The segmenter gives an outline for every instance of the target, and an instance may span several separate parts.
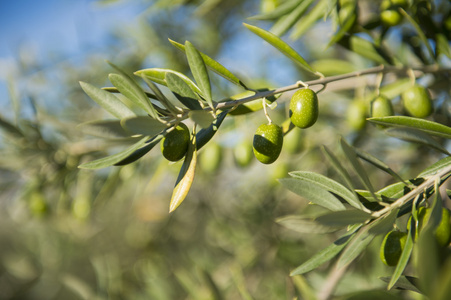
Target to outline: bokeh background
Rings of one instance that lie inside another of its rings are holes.
[[[88,121],[106,118],[104,112],[82,92],[77,82],[84,81],[100,87],[109,85],[106,75],[113,71],[105,61],[110,60],[129,72],[152,67],[171,68],[188,74],[188,67],[184,56],[168,42],[168,38],[181,42],[189,39],[202,51],[213,57],[255,87],[277,87],[308,79],[302,71],[242,26],[248,17],[269,9],[278,1],[236,0],[146,1],[26,0],[0,2],[0,154],[0,299],[291,299],[302,296],[306,284],[319,291],[327,276],[329,265],[304,277],[289,277],[290,271],[335,239],[336,235],[308,235],[286,229],[276,222],[278,217],[303,212],[318,213],[307,202],[288,192],[278,184],[276,178],[286,177],[289,170],[310,170],[326,175],[334,176],[318,149],[323,143],[335,150],[337,131],[359,144],[367,133],[357,135],[345,121],[346,102],[355,95],[347,88],[374,81],[374,76],[330,86],[327,93],[322,94],[321,118],[313,131],[289,133],[292,145],[273,166],[264,166],[255,161],[243,169],[234,162],[233,149],[240,143],[251,142],[254,130],[266,119],[262,113],[228,120],[213,141],[221,147],[220,169],[210,170],[202,160],[190,195],[175,213],[168,214],[169,201],[180,164],[169,164],[156,148],[140,161],[124,167],[113,167],[95,171],[79,170],[77,165],[120,150],[117,141],[99,139],[83,132],[78,125]],[[442,157],[426,149],[385,137],[374,128],[369,128],[375,141],[367,146],[374,153],[380,153],[391,167],[409,178],[428,163]],[[368,62],[335,47],[322,52],[332,31],[330,23],[326,22],[290,44],[310,62],[326,57],[342,58],[353,63],[344,67],[350,71],[368,66]],[[390,271],[377,259],[377,240],[344,278],[337,294],[385,287],[378,277],[390,275]],[[220,78],[212,76],[216,100],[241,92]],[[281,97],[279,109],[270,113],[277,123],[287,117],[283,102],[290,98],[288,93]],[[370,169],[376,187],[385,186],[390,180],[386,175]],[[431,160],[419,162],[417,158],[423,150]],[[391,142],[399,151],[387,153]],[[392,46],[396,47],[395,31]]]

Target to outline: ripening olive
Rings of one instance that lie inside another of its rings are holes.
[[[349,125],[352,129],[357,131],[361,130],[365,127],[366,121],[367,108],[364,102],[359,100],[355,100],[348,106],[347,113],[347,121]]]
[[[202,151],[199,157],[199,162],[201,166],[203,171],[207,173],[212,173],[216,172],[219,168],[221,164],[222,160],[222,148],[219,144],[214,142],[210,142]]]
[[[236,146],[233,150],[233,152],[234,160],[237,165],[238,166],[243,168],[248,166],[252,161],[253,155],[253,149],[252,145],[250,141],[244,140]]]
[[[184,123],[180,123],[177,127],[165,135],[160,144],[162,153],[165,158],[170,161],[177,161],[183,158],[187,151],[190,139],[190,133],[188,127]]]
[[[400,258],[406,242],[407,237],[407,233],[398,231],[390,231],[385,237],[381,245],[380,250],[380,258],[385,265],[392,266],[396,266]]]
[[[451,236],[451,232],[450,213],[448,209],[444,208],[443,207],[442,212],[441,220],[434,232],[435,238],[440,246],[447,246],[450,242]],[[415,233],[415,237],[417,240],[419,234],[429,221],[431,215],[432,209],[421,206],[418,210],[418,223],[417,228]],[[410,226],[410,219],[409,221],[408,226]]]
[[[313,125],[317,120],[319,112],[318,103],[318,99],[316,94],[312,89],[304,88],[306,89],[301,89],[295,92],[292,97],[289,105],[291,122],[296,126],[300,128],[307,128]]]
[[[402,97],[403,103],[405,109],[411,116],[419,118],[424,118],[430,115],[433,111],[433,107],[431,99],[429,93],[425,87],[419,85],[415,85],[410,88],[402,93]]]
[[[374,99],[371,103],[371,117],[383,117],[390,116],[394,115],[394,112],[392,102],[386,97],[382,95],[381,95]]]
[[[395,26],[401,23],[403,17],[399,11],[398,9],[401,8],[406,8],[408,4],[406,0],[383,0],[380,7],[381,14],[380,12],[380,17],[383,24],[388,27]]]
[[[272,124],[264,124],[259,126],[254,136],[253,142],[253,146],[254,154],[259,161],[265,164],[270,164],[277,160],[280,154],[283,144],[283,133],[282,128],[275,124],[271,123]]]

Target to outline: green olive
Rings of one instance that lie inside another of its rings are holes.
[[[188,127],[184,123],[180,123],[177,127],[165,135],[160,144],[162,154],[167,160],[172,161],[177,161],[183,158],[187,151],[190,139],[190,133]]]
[[[200,155],[199,160],[202,170],[206,172],[207,173],[212,173],[216,172],[219,168],[221,164],[222,160],[222,148],[219,144],[214,142],[211,142],[205,146]]]
[[[450,242],[451,236],[451,232],[450,213],[448,209],[444,208],[443,207],[442,212],[441,220],[434,233],[437,241],[439,245],[443,246],[447,246]],[[422,206],[418,210],[418,223],[416,232],[414,237],[418,238],[418,236],[421,231],[426,225],[429,221],[432,210],[431,208],[426,208]],[[409,224],[410,226],[410,221]]]
[[[407,237],[407,233],[398,231],[390,231],[385,237],[381,245],[380,250],[380,258],[385,265],[392,266],[396,266],[400,258],[406,242]]]
[[[272,124],[264,124],[258,127],[254,136],[253,142],[253,146],[254,154],[259,161],[265,164],[270,164],[277,160],[280,154],[283,144],[283,133],[282,128],[275,124],[271,123]]]
[[[394,115],[394,112],[392,102],[386,97],[382,95],[381,95],[374,99],[371,103],[371,117],[383,117],[390,116]]]
[[[401,23],[403,17],[399,11],[398,9],[401,8],[405,8],[409,5],[408,4],[406,0],[383,0],[380,7],[381,14],[380,12],[380,17],[383,24],[388,27],[395,26]]]
[[[353,130],[357,131],[361,130],[365,127],[366,121],[367,108],[364,102],[359,100],[355,100],[348,106],[347,113],[347,121],[349,125]]]
[[[296,126],[300,128],[307,128],[315,124],[317,120],[319,112],[318,103],[318,99],[316,94],[313,90],[305,88],[306,89],[301,89],[295,92],[292,97],[289,105],[291,122]]]
[[[233,150],[233,152],[234,160],[237,165],[238,166],[243,168],[248,166],[252,161],[253,155],[253,149],[252,145],[250,141],[244,140],[236,146]]]
[[[433,111],[433,105],[429,93],[425,87],[419,85],[415,85],[410,88],[402,93],[402,97],[403,103],[405,109],[411,116],[419,118],[424,118],[430,115]]]

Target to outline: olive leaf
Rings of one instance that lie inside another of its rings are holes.
[[[273,46],[286,56],[295,62],[305,70],[313,74],[316,74],[314,70],[310,66],[299,53],[298,53],[290,46],[286,43],[280,38],[272,33],[258,27],[244,23],[244,26],[257,35]]]
[[[434,139],[428,134],[419,130],[411,128],[390,128],[384,131],[386,134],[393,137],[398,138],[405,141],[417,143],[433,148],[447,155],[451,155],[441,144]]]
[[[308,14],[307,14],[296,23],[290,36],[291,39],[297,39],[303,35],[314,23],[328,13],[328,12],[333,6],[329,6],[330,0],[319,0],[315,7],[310,10]]]
[[[389,117],[369,118],[368,120],[373,123],[378,124],[385,126],[392,127],[400,127],[417,129],[429,134],[435,136],[451,139],[451,127],[446,126],[435,122],[419,118],[410,117],[406,116],[387,116]]]
[[[178,114],[181,110],[180,110],[171,103],[161,91],[154,83],[144,76],[142,76],[143,79],[149,87],[154,93],[160,103],[170,111],[174,115]]]
[[[210,141],[213,136],[215,135],[222,123],[229,111],[227,110],[226,110],[217,115],[216,119],[211,123],[209,127],[201,129],[197,134],[196,137],[196,146],[197,150],[199,150]]]
[[[410,226],[407,236],[403,251],[402,252],[393,274],[388,285],[387,289],[389,289],[393,288],[401,276],[405,269],[411,256],[413,248],[413,237],[414,233],[412,230],[413,226]]]
[[[170,69],[158,68],[147,68],[149,69],[145,69],[134,72],[134,74],[141,77],[144,76],[155,83],[167,86],[167,83],[165,79],[166,78],[166,74],[172,74],[176,75],[184,81],[190,88],[192,90],[199,94],[203,94],[202,93],[199,87],[188,77],[182,73]]]
[[[371,242],[374,238],[376,234],[369,232],[369,228],[370,227],[366,226],[360,230],[350,241],[345,248],[339,258],[337,263],[337,267],[341,268],[347,265],[357,258],[366,248]]]
[[[408,290],[413,291],[418,293],[422,293],[418,286],[418,283],[419,279],[415,277],[409,276],[400,276],[396,283],[390,288],[395,288],[403,290]],[[389,283],[391,279],[391,277],[381,277],[380,279],[384,282]]]
[[[292,9],[289,14],[279,19],[273,26],[270,30],[270,32],[274,33],[275,35],[280,36],[286,33],[299,19],[307,10],[309,7],[314,1],[315,0],[303,0],[305,1],[300,1],[299,4]]]
[[[188,108],[192,110],[202,110],[202,107],[197,98],[196,94],[184,80],[176,74],[167,72],[165,75],[165,81],[168,87],[180,102]]]
[[[338,211],[326,213],[315,218],[315,221],[321,224],[328,226],[344,226],[363,223],[371,219],[371,215],[361,210],[351,209],[346,209],[348,210]]]
[[[158,121],[147,116],[137,116],[137,117],[122,119],[120,123],[122,127],[131,132],[137,134],[148,136],[153,136],[157,135],[162,131],[167,128],[167,126]]]
[[[211,112],[206,111],[202,110],[195,110],[189,112],[189,116],[191,120],[192,120],[202,128],[208,128],[215,119]]]
[[[210,107],[214,109],[213,104],[211,88],[210,81],[207,69],[204,61],[201,55],[191,42],[187,41],[185,43],[185,51],[189,66],[194,78],[196,82],[199,86],[202,92],[202,96],[203,96]]]
[[[147,143],[144,147],[139,148],[129,155],[118,162],[113,165],[115,166],[121,166],[126,165],[132,163],[136,161],[142,157],[155,147],[157,145],[158,145],[163,136],[164,135],[158,135],[158,136],[154,138],[151,142]]]
[[[323,225],[310,218],[304,216],[290,215],[288,216],[281,217],[277,219],[276,218],[276,222],[286,228],[297,232],[304,233],[329,233],[334,232],[340,229],[340,227]]]
[[[321,150],[326,157],[332,165],[334,168],[344,181],[349,189],[353,192],[355,190],[353,186],[351,178],[349,174],[346,170],[341,164],[339,160],[337,158],[326,146],[322,146]]]
[[[107,139],[117,139],[128,138],[131,134],[121,126],[121,120],[98,120],[96,121],[92,121],[84,123],[77,125],[83,132],[90,135]]]
[[[231,82],[246,89],[248,89],[246,85],[237,77],[231,72],[221,64],[212,58],[205,54],[199,51],[200,54],[204,62],[209,69],[226,79]],[[186,53],[186,49],[185,45],[176,42],[170,39],[169,40],[173,46]]]
[[[287,189],[300,196],[315,204],[319,205],[333,211],[345,210],[344,206],[335,196],[324,189],[321,185],[314,183],[295,178],[283,178],[279,180]]]
[[[115,95],[94,86],[88,83],[80,82],[80,85],[86,94],[103,108],[117,118],[121,119],[123,118],[132,117],[136,115],[122,102]]]
[[[362,38],[355,35],[350,36],[344,36],[339,42],[339,44],[353,52],[372,61],[376,63],[383,64],[388,64],[393,65],[393,58],[388,55],[381,47],[377,46],[372,42]]]
[[[429,177],[434,175],[440,171],[441,170],[451,165],[451,157],[446,157],[442,159],[431,165],[421,172],[417,177]]]
[[[196,135],[193,129],[191,140],[182,166],[175,184],[171,199],[170,204],[169,212],[173,212],[185,199],[191,187],[194,178],[197,161]]]
[[[249,19],[258,20],[272,20],[277,19],[291,12],[305,0],[290,0],[292,1],[287,1],[283,2],[279,5],[269,12],[265,14],[257,15],[250,17],[249,18]]]

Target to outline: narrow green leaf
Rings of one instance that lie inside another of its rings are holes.
[[[268,13],[259,15],[256,15],[249,18],[249,19],[258,20],[272,20],[277,19],[291,12],[300,4],[305,0],[290,0],[292,1],[287,1],[282,3],[273,10]]]
[[[191,89],[192,90],[199,94],[203,94],[202,93],[200,89],[190,78],[179,72],[170,69],[156,68],[148,68],[150,69],[145,69],[137,71],[134,74],[141,77],[144,76],[155,83],[167,86],[167,84],[165,80],[166,74],[170,73],[176,75],[184,81]]]
[[[326,47],[327,48],[328,48],[342,39],[344,35],[350,31],[350,30],[354,25],[357,18],[357,14],[354,13],[350,15],[350,16],[339,29],[334,35],[331,39]]]
[[[369,290],[365,289],[364,291],[353,292],[349,294],[344,295],[339,299],[342,300],[378,300],[382,299],[387,300],[401,300],[405,299],[405,298],[398,295],[399,294],[394,294],[388,291],[375,289],[377,290]]]
[[[122,127],[131,132],[137,134],[148,136],[156,136],[162,131],[167,128],[167,126],[158,121],[147,116],[137,116],[137,117],[122,119],[121,122]]]
[[[433,148],[445,154],[451,155],[445,148],[428,134],[419,130],[411,128],[390,128],[386,130],[385,129],[385,133],[390,136],[401,139],[405,141],[417,143]]]
[[[376,201],[377,198],[374,189],[370,181],[366,172],[360,163],[357,158],[357,155],[353,147],[351,147],[342,137],[340,140],[341,146],[346,156],[351,163],[358,176],[362,183],[370,192],[373,196]]]
[[[296,39],[300,38],[303,34],[321,18],[326,15],[329,9],[334,6],[329,4],[331,4],[329,0],[320,0],[313,9],[310,10],[308,14],[304,17],[298,20],[298,21],[294,27],[293,31],[290,36],[291,39]]]
[[[83,123],[77,126],[85,133],[94,136],[109,139],[118,139],[127,138],[131,136],[130,132],[126,131],[121,125],[120,120],[100,120]]]
[[[157,85],[144,76],[142,76],[143,79],[151,90],[152,90],[160,103],[165,107],[174,115],[175,115],[181,112],[181,109],[179,109],[172,104],[161,91],[157,86]]]
[[[438,33],[436,34],[437,44],[437,52],[446,56],[449,58],[451,58],[451,48],[445,35],[440,33]]]
[[[288,173],[291,177],[296,178],[321,185],[323,188],[341,197],[346,201],[352,206],[358,209],[363,209],[363,207],[359,200],[354,191],[351,191],[339,183],[323,175],[317,173],[304,171],[296,171]]]
[[[231,82],[246,89],[248,89],[246,85],[237,77],[231,72],[221,64],[207,55],[199,51],[200,55],[201,55],[204,62],[209,69],[226,79]],[[175,47],[184,52],[186,51],[185,45],[181,44],[169,39],[169,40]]]
[[[272,33],[258,27],[254,26],[244,23],[244,26],[257,35],[273,46],[286,56],[295,62],[304,69],[316,75],[315,71],[308,64],[301,55],[300,55],[291,47],[280,38]]]
[[[393,59],[380,48],[370,41],[362,38],[355,35],[349,36],[351,37],[344,36],[338,43],[353,52],[374,62],[380,64],[393,64]]]
[[[352,72],[357,71],[355,64],[349,61],[342,60],[338,59],[321,59],[311,63],[312,68],[316,70],[326,76],[339,75]]]
[[[294,270],[290,274],[290,276],[293,276],[306,273],[318,267],[338,255],[349,242],[354,233],[350,233],[343,236],[327,247],[317,253]]]
[[[402,178],[387,165],[383,162],[369,153],[365,151],[355,148],[354,149],[354,150],[358,157],[359,157],[385,172],[391,175],[396,179],[400,181],[405,183],[407,186],[407,182],[406,184],[403,178]]]
[[[133,152],[142,147],[145,146],[149,139],[149,137],[144,137],[139,141],[132,146],[116,154],[99,159],[80,165],[79,168],[86,169],[97,169],[106,167],[111,166],[123,160],[132,154]]]
[[[115,117],[120,119],[135,116],[135,114],[123,103],[114,95],[108,92],[94,86],[88,83],[80,82],[80,84],[85,93],[98,104],[107,111]]]
[[[210,107],[213,108],[213,102],[212,98],[210,81],[207,69],[203,59],[199,51],[195,48],[193,44],[188,41],[185,42],[186,55],[191,71],[196,82],[199,86],[202,92],[202,95],[205,99]]]
[[[409,276],[400,276],[397,282],[394,284],[392,288],[395,288],[403,290],[408,290],[413,291],[419,293],[423,293],[419,290],[418,285],[418,283],[419,279],[415,277]],[[390,282],[391,278],[392,277],[381,277],[380,279],[388,284]]]
[[[393,209],[389,214],[374,221],[368,225],[369,230],[368,228],[370,234],[376,235],[385,234],[391,230],[392,230],[396,221],[398,215],[399,209]]]
[[[7,121],[2,117],[0,115],[0,126],[5,132],[6,133],[17,138],[23,138],[24,136],[24,135],[20,129],[14,125]]]
[[[354,236],[346,247],[343,251],[337,263],[337,267],[341,268],[347,265],[357,258],[367,247],[371,242],[374,239],[375,235],[368,232],[368,227],[366,227],[361,230]]]
[[[341,164],[339,160],[337,158],[326,146],[322,146],[321,150],[337,172],[345,182],[347,186],[351,191],[355,190],[353,186],[351,178],[349,174],[346,170]]]
[[[126,165],[132,163],[136,161],[142,157],[155,147],[157,145],[158,145],[163,136],[161,135],[160,135],[156,137],[150,142],[144,146],[136,150],[128,156],[120,161],[114,164],[114,166],[121,166]]]
[[[192,137],[182,166],[175,185],[171,199],[170,204],[169,212],[173,212],[185,199],[191,187],[192,183],[194,179],[195,171],[197,160],[196,137],[194,130],[192,136]]]
[[[371,215],[367,213],[360,210],[349,209],[347,210],[331,212],[327,213],[315,218],[315,221],[321,224],[328,226],[344,226],[363,223],[371,219]]]
[[[213,122],[208,128],[201,129],[197,134],[196,137],[196,146],[197,150],[200,150],[203,146],[207,144],[216,133],[228,113],[228,110],[220,113]]]
[[[446,157],[440,160],[428,167],[419,174],[418,175],[417,177],[424,177],[426,178],[432,176],[436,174],[443,169],[451,165],[451,157]]]
[[[192,110],[202,110],[202,107],[197,98],[195,93],[190,87],[182,78],[177,75],[173,73],[168,72],[165,76],[165,80],[169,89],[171,90],[179,101],[188,108]]]
[[[411,256],[413,248],[413,237],[412,237],[414,233],[409,230],[403,251],[402,252],[398,262],[395,268],[395,270],[388,285],[388,289],[391,289],[397,282],[401,276],[404,271]]]
[[[371,118],[367,119],[376,124],[392,127],[404,127],[417,129],[435,136],[451,139],[451,127],[446,126],[435,122],[418,118],[411,117],[405,116],[387,116],[389,117]]]
[[[334,196],[326,190],[321,187],[323,186],[310,182],[309,182],[294,178],[284,178],[279,180],[285,187],[294,193],[304,198],[313,203],[321,206],[333,211],[337,211],[345,209],[344,205]]]
[[[278,36],[281,36],[287,32],[299,19],[306,11],[309,7],[314,1],[315,0],[306,0],[299,2],[299,4],[290,11],[289,14],[279,19],[273,26],[270,30],[270,32],[271,32]]]
[[[304,233],[314,233],[318,234],[335,232],[340,229],[334,226],[326,226],[319,223],[309,218],[301,216],[289,215],[291,216],[286,216],[276,219],[276,222],[286,228],[297,232]]]
[[[195,110],[189,112],[189,116],[191,120],[192,120],[202,128],[208,128],[215,119],[211,112],[206,111],[202,110]]]
[[[317,296],[316,295],[316,291],[312,288],[304,277],[300,275],[297,275],[293,277],[293,283],[300,295],[300,299],[309,300],[318,300]]]

